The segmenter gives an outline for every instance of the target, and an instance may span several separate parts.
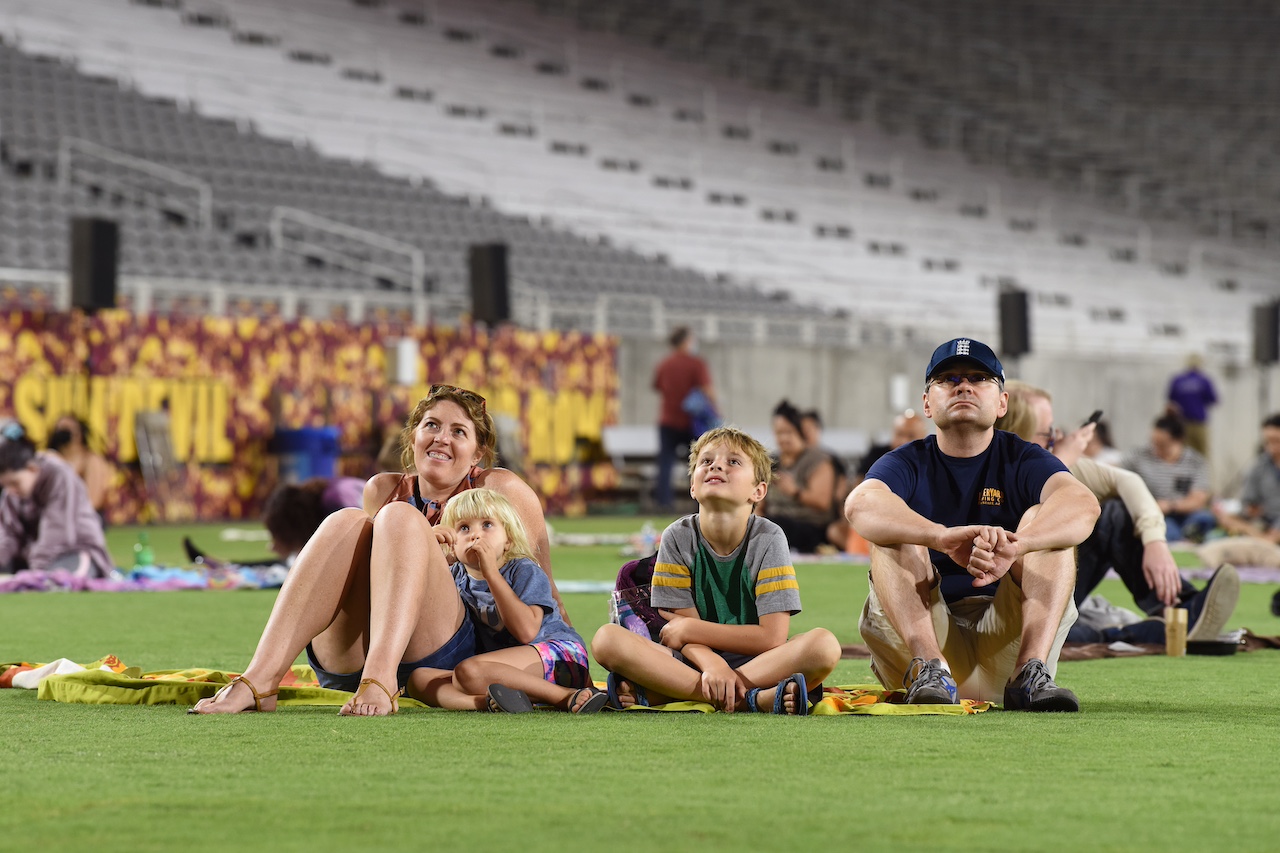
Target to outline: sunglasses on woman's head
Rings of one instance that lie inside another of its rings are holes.
[[[464,398],[472,400],[480,404],[482,411],[487,411],[487,404],[485,398],[478,394],[468,389],[462,388],[458,386],[445,384],[434,384],[429,387],[428,398],[436,397],[445,394],[451,393]]]

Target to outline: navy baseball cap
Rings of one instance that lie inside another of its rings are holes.
[[[933,353],[926,371],[926,382],[942,369],[966,364],[978,367],[996,377],[1003,383],[1005,379],[1004,369],[999,359],[990,347],[979,341],[966,338],[957,338],[940,345]]]

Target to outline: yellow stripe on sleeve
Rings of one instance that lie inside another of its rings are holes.
[[[771,568],[763,569],[757,574],[757,583],[771,580],[783,577],[795,577],[795,572],[794,567],[790,565],[785,565]]]
[[[757,597],[764,595],[768,593],[790,589],[799,590],[798,582],[793,578],[791,579],[776,581],[764,584],[757,584],[755,593]]]
[[[676,564],[659,563],[655,565],[652,583],[655,586],[683,589],[691,589],[691,572],[687,566]]]

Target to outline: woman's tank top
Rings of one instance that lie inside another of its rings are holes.
[[[476,487],[476,482],[483,469],[475,465],[454,491],[443,501],[424,500],[420,495],[418,475],[414,472],[404,473],[400,481],[381,506],[397,501],[407,501],[421,512],[433,527],[438,523],[448,499],[458,494]]]

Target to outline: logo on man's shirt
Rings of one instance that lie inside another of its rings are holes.
[[[992,488],[984,488],[980,497],[980,505],[987,506],[1001,506],[1003,498],[1002,492],[998,489]]]

